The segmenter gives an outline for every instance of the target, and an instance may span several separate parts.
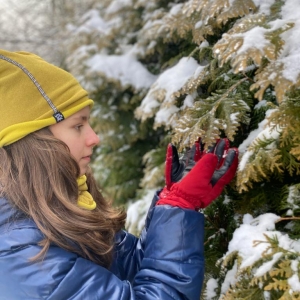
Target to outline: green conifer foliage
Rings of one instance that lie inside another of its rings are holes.
[[[300,203],[300,121],[299,90],[300,86],[298,46],[299,34],[299,17],[300,5],[292,0],[272,0],[268,1],[248,0],[189,0],[185,1],[149,0],[120,1],[118,6],[116,0],[101,0],[98,6],[81,20],[81,25],[87,24],[93,14],[98,14],[105,23],[102,31],[95,27],[79,27],[71,49],[70,68],[93,94],[96,101],[95,125],[99,127],[102,138],[102,144],[95,162],[95,168],[105,191],[120,202],[128,198],[140,199],[146,190],[161,187],[163,183],[164,158],[166,145],[171,140],[181,150],[191,145],[200,137],[207,147],[220,137],[227,137],[233,146],[240,149],[240,161],[237,176],[220,197],[205,210],[206,222],[205,244],[206,270],[202,299],[299,299],[300,295],[295,282],[299,282],[299,247],[297,243],[300,233],[299,207]],[[103,54],[107,59],[132,54],[144,69],[151,74],[152,82],[147,86],[137,86],[136,81],[124,80],[95,69],[89,62],[89,58]],[[259,251],[259,257],[247,257],[242,246],[235,249],[234,244],[243,228],[264,230],[251,242],[251,236],[242,241],[249,243],[249,251]],[[264,228],[268,216],[271,226]]]
[[[112,1],[100,1],[93,10],[87,12],[72,29],[74,37],[70,46],[71,55],[68,60],[69,68],[77,77],[95,101],[95,106],[92,120],[94,127],[100,136],[100,145],[95,152],[93,167],[96,172],[96,176],[107,198],[113,200],[115,204],[125,203],[129,200],[135,198],[140,186],[146,159],[142,157],[160,143],[161,135],[153,130],[153,121],[142,122],[134,118],[134,112],[145,95],[147,85],[134,85],[130,77],[134,74],[129,74],[130,63],[137,63],[132,57],[126,55],[128,49],[132,48],[136,40],[136,32],[141,25],[141,9],[133,9],[129,4],[120,7],[119,3]],[[123,70],[114,72],[118,67],[115,62],[111,64],[107,63],[110,58],[116,58],[123,66],[127,62]],[[148,69],[140,66],[142,78],[145,74],[151,79]],[[95,57],[102,60],[102,65],[95,67]],[[162,177],[160,173],[159,179],[161,183]],[[90,62],[93,57],[94,61]]]
[[[263,278],[264,284],[256,280],[255,269],[269,261],[279,252],[272,239],[266,238],[265,243],[269,243],[273,250],[244,271],[240,267],[243,259],[238,252],[227,257],[223,262],[219,260],[227,252],[227,248],[235,230],[242,222],[242,217],[246,212],[256,216],[269,212],[284,216],[294,214],[295,201],[291,204],[286,192],[289,187],[299,182],[298,103],[298,81],[293,81],[285,75],[284,64],[285,57],[281,56],[285,44],[281,37],[295,26],[291,20],[281,22],[280,26],[274,26],[272,22],[280,16],[284,1],[274,1],[270,8],[270,14],[262,13],[253,1],[188,1],[175,5],[156,22],[152,21],[152,29],[137,41],[145,44],[151,39],[162,39],[166,43],[179,41],[183,38],[190,43],[181,54],[190,49],[188,55],[196,60],[203,66],[202,70],[193,74],[181,88],[174,92],[172,102],[179,107],[176,124],[172,129],[172,140],[183,149],[186,145],[190,145],[200,136],[207,146],[217,138],[226,136],[231,140],[233,145],[243,147],[250,133],[257,131],[257,135],[244,147],[248,150],[241,155],[241,166],[235,182],[225,192],[226,198],[221,198],[205,210],[207,221],[206,240],[207,281],[211,278],[218,279],[217,300],[222,294],[224,299],[263,299],[268,296],[272,299],[285,299],[291,288],[287,279],[295,275],[295,271],[285,272],[286,284],[280,283],[282,271],[272,272],[288,265],[286,261],[291,261],[290,257],[285,261],[278,260]],[[166,92],[162,90],[158,93],[153,93],[159,104],[152,113],[142,114],[141,118],[153,117],[169,100],[165,98]],[[291,219],[286,226],[277,225],[281,232],[287,232],[292,238],[299,237],[299,231],[295,230],[296,219]],[[235,283],[224,290],[226,276],[234,265],[237,271]],[[250,35],[258,35],[264,46],[254,44],[246,48]],[[186,95],[193,95],[194,104],[189,107],[182,107]],[[207,299],[208,291],[204,288],[203,299]],[[296,292],[288,295],[291,299],[298,296]],[[178,60],[183,56],[178,55],[173,58]]]

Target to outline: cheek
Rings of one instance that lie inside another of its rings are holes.
[[[77,142],[74,141],[70,142],[70,140],[68,144],[67,144],[70,150],[71,155],[75,158],[78,163],[81,157],[82,157],[82,153],[80,152],[82,152],[80,148],[80,144],[77,140]]]

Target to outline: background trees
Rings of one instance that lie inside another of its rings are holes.
[[[166,144],[171,140],[182,150],[190,145],[200,136],[208,146],[217,138],[227,136],[240,151],[240,163],[236,179],[215,202],[204,211],[206,218],[206,278],[202,299],[296,299],[300,297],[299,268],[299,143],[300,139],[299,104],[299,3],[295,0],[242,0],[200,0],[178,1],[156,0],[103,0],[94,2],[91,9],[76,15],[74,20],[61,30],[67,41],[64,64],[81,82],[97,102],[93,121],[101,134],[102,144],[98,150],[93,165],[107,197],[114,198],[119,204],[130,201],[127,227],[136,234],[139,230],[153,189],[163,186],[164,155]]]
[[[66,30],[67,25],[87,10],[92,7],[96,0],[90,0],[83,1],[75,0],[45,0],[41,1],[35,0],[1,0],[0,5],[0,47],[9,50],[25,50],[34,52],[48,60],[60,66],[65,66],[64,62],[67,54],[66,49],[68,37]]]

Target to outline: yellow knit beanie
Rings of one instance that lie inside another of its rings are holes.
[[[87,92],[83,89],[75,78],[69,73],[51,64],[34,54],[25,52],[11,52],[0,49],[0,147],[11,144],[31,133],[40,129],[59,122],[87,106],[93,106],[93,101],[88,98]]]

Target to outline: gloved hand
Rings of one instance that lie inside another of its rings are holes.
[[[187,150],[183,156],[180,159],[178,155],[177,149],[174,145],[170,143],[167,148],[165,168],[165,177],[166,187],[169,191],[171,187],[175,182],[178,182],[193,168],[197,161],[201,159],[204,154],[209,153],[213,153],[218,143],[223,143],[222,148],[224,152],[227,152],[229,147],[229,140],[225,138],[218,141],[213,145],[206,151],[203,150],[204,146],[200,139],[196,141],[192,148]],[[221,156],[219,159],[219,166],[222,162]],[[223,153],[216,153],[216,155],[223,155]]]
[[[167,187],[160,193],[160,199],[157,203],[157,205],[167,204],[184,208],[197,209],[206,207],[216,198],[220,195],[225,185],[229,183],[234,178],[238,163],[238,150],[235,148],[229,148],[229,141],[226,139],[219,139],[216,144],[208,149],[206,153],[201,152],[200,145],[195,144],[195,149],[189,153],[188,158],[185,163],[178,159],[177,151],[175,147],[169,148],[168,146],[166,164],[166,181]],[[186,172],[192,168],[192,170],[182,179]],[[196,161],[200,156],[201,158],[196,164]],[[175,183],[176,180],[180,182]]]
[[[198,140],[192,147],[192,148],[187,150],[183,156],[183,157],[179,159],[177,149],[174,145],[170,143],[167,148],[165,167],[165,177],[166,187],[168,191],[175,182],[179,182],[193,167],[200,158],[201,158],[202,154],[200,147],[203,145]]]

